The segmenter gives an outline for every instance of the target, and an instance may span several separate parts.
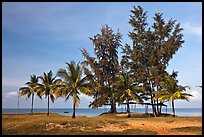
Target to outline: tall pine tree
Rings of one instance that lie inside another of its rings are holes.
[[[132,41],[132,46],[130,54],[131,57],[130,62],[131,70],[136,78],[140,80],[146,89],[146,94],[150,96],[150,100],[152,105],[154,115],[157,116],[159,111],[158,104],[158,100],[156,103],[153,99],[154,95],[155,97],[154,91],[159,89],[158,81],[162,80],[166,72],[165,70],[167,66],[169,61],[180,47],[184,41],[182,39],[182,32],[181,34],[182,29],[179,23],[176,24],[176,20],[171,19],[166,23],[162,17],[162,13],[156,13],[154,17],[154,23],[152,27],[148,27],[147,18],[147,12],[143,10],[143,8],[139,6],[137,7],[135,5],[131,11],[132,15],[130,15],[129,24],[134,28],[130,33],[129,31],[129,36]],[[157,104],[157,110],[156,108],[154,104]]]
[[[85,64],[90,66],[92,70],[92,72],[87,69],[89,68],[86,68],[86,70],[85,74],[90,76],[92,82],[96,85],[97,85],[97,90],[96,87],[93,93],[95,100],[89,106],[96,107],[109,103],[111,107],[110,112],[112,113],[116,113],[116,99],[115,94],[116,92],[113,87],[112,89],[112,85],[115,81],[117,73],[118,75],[119,70],[118,51],[117,51],[121,44],[122,35],[119,32],[115,33],[113,31],[108,25],[104,25],[101,30],[101,34],[97,34],[92,38],[89,39],[92,41],[94,48],[94,52],[96,56],[96,58],[92,57],[89,56],[88,52],[84,49],[81,50],[83,55],[84,56],[86,60],[84,62]]]

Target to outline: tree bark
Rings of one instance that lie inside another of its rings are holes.
[[[33,107],[34,97],[34,93],[32,93],[32,99],[31,110],[31,114],[33,114]]]
[[[156,107],[157,111],[157,115],[160,115],[159,108],[159,102],[157,97],[156,103],[157,103]],[[158,92],[158,86],[156,86],[157,90]]]
[[[47,115],[49,115],[49,94],[48,96],[48,106],[47,111]]]
[[[113,98],[111,101],[111,113],[117,113],[116,108],[116,104]]]
[[[159,113],[161,114],[162,106],[162,104],[159,109]],[[162,103],[161,100],[160,103]]]
[[[175,117],[175,113],[174,106],[174,100],[172,100],[172,105],[173,117]]]
[[[130,112],[129,100],[127,100],[127,109],[128,117],[131,117]]]
[[[152,82],[149,78],[148,82],[149,80],[150,87],[150,91],[151,101],[153,113],[154,116],[157,117],[156,108],[154,104],[155,101],[153,101],[153,91],[152,93],[153,89]],[[147,66],[148,77],[150,75],[150,71],[148,67]]]
[[[158,99],[156,100],[157,104],[157,114],[160,115],[159,108],[159,103]]]
[[[75,102],[73,102],[73,113],[72,118],[75,118]]]
[[[150,80],[150,91],[151,101],[153,114],[156,118],[157,117],[156,110],[155,106],[154,105],[153,97],[152,88],[152,84]]]

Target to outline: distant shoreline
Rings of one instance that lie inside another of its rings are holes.
[[[131,118],[147,118],[156,117],[152,114],[154,113],[150,113],[134,112],[129,113],[131,114]],[[22,114],[18,113],[20,114],[14,113],[16,114],[12,113],[2,113],[2,117],[4,115],[9,115],[13,116],[12,115],[14,116],[23,115],[21,116],[26,115],[43,115],[41,114],[46,115],[48,114],[45,112],[34,112],[33,114],[29,113],[20,113]],[[94,116],[84,115],[80,115],[76,117],[95,117],[99,116],[108,115],[110,114],[111,116],[111,113],[107,112],[103,113],[102,113],[98,115]],[[116,112],[118,113],[113,113],[113,115],[116,115],[120,117],[127,117],[128,113],[126,112]],[[159,116],[157,117],[173,117],[173,115],[168,113],[166,114],[167,113],[163,113]],[[191,118],[196,117],[202,117],[202,115],[200,116],[176,116],[178,115],[174,116],[179,118],[186,117],[190,117],[188,118],[193,117]],[[67,117],[71,117],[68,115],[67,116],[56,113],[51,112],[50,114],[59,115]]]
[[[88,108],[77,108],[76,111],[76,115],[79,116],[97,116],[103,113],[107,113],[109,110],[109,108],[100,108],[96,109]],[[202,116],[202,109],[200,108],[176,108],[176,115],[179,116]],[[2,114],[18,114],[16,113],[22,114],[24,113],[29,114],[30,112],[30,108],[20,108],[18,113],[18,109],[16,108],[14,109],[10,108],[8,109],[2,109]],[[52,113],[56,113],[61,115],[68,116],[72,115],[73,111],[73,109],[71,108],[50,108],[50,112]],[[37,113],[43,113],[47,112],[47,109],[45,108],[34,108],[34,112]],[[145,109],[143,108],[131,108],[131,112],[137,112],[144,113],[145,111]],[[124,108],[117,108],[117,113],[126,112],[126,109]],[[172,114],[172,112],[171,108],[167,108],[167,114]],[[152,113],[152,109],[150,107],[148,110],[148,113]],[[166,113],[166,108],[162,109],[162,113]],[[64,113],[64,112],[68,112],[69,113]]]
[[[177,109],[203,109],[201,108],[174,108]],[[73,108],[68,108],[64,107],[66,108],[49,108],[52,109],[71,109]],[[76,108],[79,109],[94,109],[92,108]],[[36,109],[48,109],[46,107],[44,108],[33,108]],[[1,108],[4,109],[18,109],[16,108]],[[144,107],[136,107],[137,110],[137,108],[141,109],[142,108],[143,110]],[[31,109],[29,108],[18,108],[21,109]],[[98,109],[105,109],[102,107],[100,108],[95,108]],[[168,109],[170,108],[172,107],[168,107]],[[119,106],[118,108],[120,108]],[[108,107],[107,108],[108,110]]]

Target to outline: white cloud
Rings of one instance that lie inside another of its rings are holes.
[[[193,95],[193,97],[190,97],[190,100],[202,100],[202,92],[194,91],[193,91],[189,93]]]
[[[16,91],[12,91],[10,92],[6,95],[7,99],[9,97],[17,96],[18,94],[18,92]]]
[[[187,23],[183,23],[182,27],[183,27],[185,33],[188,34],[197,36],[202,37],[202,25],[196,25],[190,24],[188,21]]]
[[[92,101],[93,99],[94,98],[84,94],[80,94],[79,96],[80,100],[85,100]]]

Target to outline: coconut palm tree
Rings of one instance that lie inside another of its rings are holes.
[[[57,72],[57,76],[61,77],[64,80],[59,84],[61,84],[61,88],[58,87],[55,93],[57,97],[58,96],[62,96],[65,97],[65,101],[67,101],[71,95],[73,99],[73,113],[72,118],[75,118],[75,112],[76,108],[79,104],[80,103],[80,99],[78,95],[81,93],[79,92],[86,94],[90,94],[91,92],[90,88],[91,84],[86,82],[86,77],[82,78],[83,65],[82,68],[79,64],[75,64],[74,60],[69,63],[65,63],[67,64],[67,70],[65,69],[61,69]]]
[[[60,80],[61,79],[56,79],[56,76],[53,77],[53,74],[51,70],[47,73],[48,74],[44,73],[43,76],[38,77],[42,80],[42,84],[38,84],[38,88],[37,92],[39,92],[41,96],[44,95],[46,96],[44,97],[47,97],[48,104],[47,109],[47,115],[49,115],[49,102],[50,98],[53,104],[54,102],[54,98],[55,100],[54,93],[55,86]]]
[[[117,90],[119,91],[117,95],[118,97],[119,95],[119,102],[123,102],[126,101],[127,107],[128,118],[129,117],[131,117],[130,112],[130,110],[129,101],[132,100],[136,101],[136,103],[143,102],[142,98],[138,95],[138,91],[139,92],[143,91],[143,88],[138,86],[135,86],[134,80],[130,77],[129,73],[127,73],[121,72],[119,76],[119,78],[117,82],[116,83]]]
[[[22,96],[26,95],[26,99],[30,98],[31,96],[32,100],[30,101],[32,101],[31,106],[31,114],[33,114],[33,111],[34,97],[35,92],[41,100],[42,99],[39,93],[37,92],[38,80],[39,76],[38,78],[36,75],[30,75],[30,81],[24,84],[28,86],[26,87],[21,87],[19,90],[21,96]]]
[[[182,93],[182,92],[187,90],[185,89],[190,89],[190,87],[188,86],[182,86],[177,84],[178,82],[179,81],[169,76],[165,76],[165,81],[160,82],[160,84],[162,88],[162,90],[160,91],[155,91],[156,97],[155,95],[154,100],[157,99],[161,100],[159,101],[165,101],[167,100],[171,101],[172,107],[173,116],[175,117],[174,100],[179,99],[189,101],[189,96],[193,96],[192,95],[187,93]]]

